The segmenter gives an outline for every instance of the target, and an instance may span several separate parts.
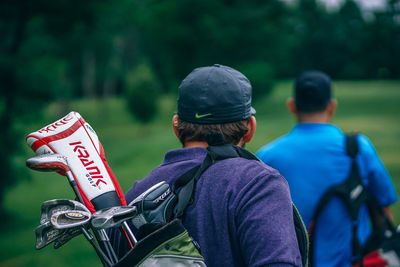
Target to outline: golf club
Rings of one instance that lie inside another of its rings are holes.
[[[60,211],[53,214],[50,221],[54,228],[57,229],[68,229],[82,226],[90,222],[91,217],[91,213],[89,212],[84,211],[80,210],[67,210],[65,211]]]
[[[25,164],[30,168],[34,170],[42,171],[46,172],[51,171],[56,171],[61,173],[65,173],[68,179],[70,184],[74,191],[78,199],[82,203],[84,203],[81,194],[80,194],[75,181],[69,168],[67,159],[65,156],[58,154],[43,154],[28,159]],[[100,240],[103,244],[104,248],[109,256],[116,262],[118,259],[111,245],[109,238],[104,230],[99,230],[99,233],[95,233],[96,239]]]
[[[41,224],[35,229],[36,239],[36,244],[35,246],[38,250],[43,248],[57,239],[64,234],[65,230],[57,229],[55,229],[49,221],[48,221],[43,224]]]
[[[131,202],[130,201],[129,206],[136,207],[136,211],[138,215],[134,217],[131,221],[134,226],[138,229],[143,225],[149,223],[166,223],[172,218],[173,214],[173,207],[177,200],[177,198],[170,188],[169,184],[164,181],[153,186],[144,192]]]
[[[127,223],[126,220],[130,219],[137,215],[136,211],[136,207],[128,206],[116,206],[118,207],[113,207],[100,210],[94,213],[92,217],[91,224],[94,229],[106,229],[117,226],[122,225],[127,232],[132,242],[135,244],[137,243],[137,240]]]
[[[90,217],[91,215],[86,206],[79,202],[67,199],[52,199],[54,200],[49,200],[42,203],[40,224],[36,230],[36,249],[41,249],[54,241],[54,248],[58,249],[70,240],[83,232],[84,235],[94,248],[104,266],[111,266],[111,262],[100,248],[89,231],[85,228],[85,224],[89,226],[88,221],[79,223],[76,217],[72,224],[65,223],[65,220],[60,223],[61,214],[73,211],[82,212],[85,216]],[[54,223],[51,222],[52,218]]]
[[[65,229],[65,230],[62,235],[59,236],[54,242],[54,249],[58,249],[59,248],[78,235],[82,234],[82,232],[80,228],[73,228],[71,229]]]
[[[77,201],[66,199],[52,199],[54,200],[49,200],[42,203],[41,210],[41,215],[40,224],[42,224],[47,221],[50,221],[52,215],[58,212],[72,210],[77,210],[84,211],[89,213],[89,211],[86,206],[81,203]]]
[[[91,213],[86,211],[78,210],[69,210],[65,211],[60,211],[53,214],[50,221],[55,229],[73,229],[79,227],[82,232],[86,238],[91,244],[94,248],[97,254],[105,266],[111,266],[112,264],[109,258],[107,257],[94,240],[93,236],[91,234],[85,227],[90,221],[91,217]]]
[[[80,202],[84,203],[81,194],[80,194],[75,181],[68,165],[67,159],[65,156],[58,154],[43,154],[28,159],[26,162],[26,166],[34,170],[47,172],[50,171],[56,171],[61,173],[65,173],[66,176],[77,197]]]

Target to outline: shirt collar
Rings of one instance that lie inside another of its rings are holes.
[[[333,124],[329,123],[325,123],[307,122],[300,122],[295,125],[292,130],[295,131],[311,131],[320,130],[327,129],[325,130],[334,129],[340,131],[340,129],[336,126]]]
[[[175,162],[189,160],[194,160],[198,159],[198,161],[202,161],[206,155],[206,149],[201,147],[195,147],[191,148],[187,148],[175,149],[167,152],[162,163],[162,165],[170,164]]]

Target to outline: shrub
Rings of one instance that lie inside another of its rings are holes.
[[[156,114],[158,109],[158,99],[160,92],[160,86],[155,77],[151,69],[148,64],[140,64],[136,69],[132,71],[127,73],[126,79],[126,84],[125,88],[127,105],[130,111],[136,118],[142,122],[146,123],[152,120]]]
[[[244,74],[250,81],[252,86],[253,92],[252,97],[253,95],[253,101],[256,101],[261,98],[261,97],[270,93],[273,86],[273,75],[274,77],[273,69],[270,63],[266,62],[250,62],[242,65],[237,69]]]

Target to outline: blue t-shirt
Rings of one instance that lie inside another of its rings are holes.
[[[344,181],[348,176],[351,165],[351,158],[346,154],[345,143],[345,136],[339,128],[331,124],[313,123],[299,123],[287,134],[260,149],[256,155],[268,165],[276,169],[285,177],[289,184],[293,201],[298,209],[307,228],[320,198],[328,188]],[[343,203],[337,199],[333,199],[321,214],[316,228],[314,260],[316,266],[350,266],[351,248],[351,225],[349,217]],[[356,158],[363,184],[367,186],[382,206],[388,206],[397,201],[397,196],[391,179],[370,141],[364,136],[358,134],[359,152]],[[370,226],[367,209],[363,206],[359,216],[359,229],[358,236],[361,242],[364,242],[370,233]]]
[[[190,235],[198,242],[207,266],[301,266],[301,259],[293,224],[292,205],[288,185],[284,178],[275,170],[258,161],[241,158],[232,158],[214,163],[202,174],[195,187],[194,203],[187,207],[183,222]],[[128,203],[153,185],[161,181],[166,181],[172,186],[174,181],[181,175],[202,162],[206,155],[206,149],[198,147],[172,150],[167,153],[162,164],[151,172],[145,179],[135,182],[133,186],[126,194],[126,199]],[[123,241],[117,241],[119,246],[118,251],[127,251]]]

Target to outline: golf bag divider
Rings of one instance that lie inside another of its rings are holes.
[[[352,160],[351,168],[347,178],[343,183],[330,187],[322,196],[319,201],[309,226],[310,246],[310,256],[309,254],[310,267],[314,267],[315,229],[320,214],[333,197],[339,198],[344,204],[352,221],[352,267],[391,267],[400,266],[400,233],[396,232],[395,228],[384,213],[382,208],[374,197],[362,183],[357,164],[356,159],[359,150],[357,137],[356,133],[346,134],[346,152]],[[382,220],[381,225],[376,225],[372,219],[373,232],[362,247],[357,237],[358,227],[357,223],[359,211],[363,205],[366,205],[371,216],[379,216]]]
[[[196,241],[191,239],[181,221],[187,206],[193,202],[194,190],[197,181],[205,170],[217,161],[230,158],[241,157],[246,159],[259,161],[259,159],[251,153],[237,146],[224,144],[218,145],[210,145],[207,149],[207,155],[202,163],[189,170],[178,178],[174,184],[174,192],[169,192],[169,185],[164,182],[158,184],[149,189],[128,205],[135,205],[140,213],[147,214],[139,220],[140,226],[137,236],[139,240],[135,247],[126,254],[116,266],[174,266],[177,264],[187,264],[182,266],[206,266],[198,245]],[[302,260],[303,266],[307,266],[308,246],[308,236],[303,222],[295,206],[293,204],[293,215],[297,238]],[[172,204],[161,204],[146,211],[145,203],[157,196],[163,196],[164,201]],[[153,196],[154,197],[146,200],[147,196]],[[172,214],[170,218],[164,214]],[[164,220],[158,220],[161,216]],[[162,216],[156,215],[158,213],[162,214]],[[158,194],[151,194],[156,191]],[[136,220],[132,220],[134,225]]]
[[[37,155],[56,153],[66,157],[71,172],[78,189],[80,195],[87,208],[93,213],[97,210],[107,207],[127,205],[122,191],[112,171],[107,162],[103,148],[94,130],[83,118],[78,112],[71,112],[56,122],[46,126],[39,130],[30,134],[25,138],[28,144]]]

